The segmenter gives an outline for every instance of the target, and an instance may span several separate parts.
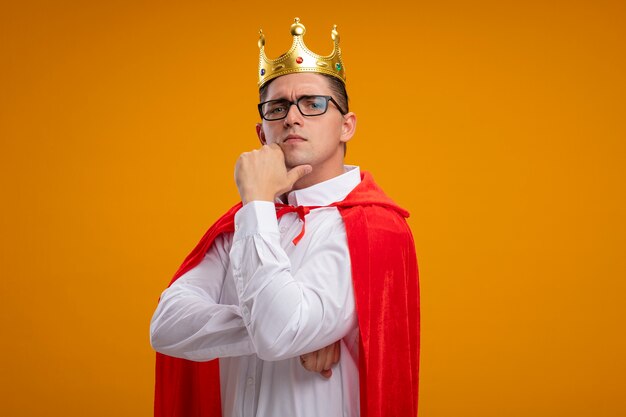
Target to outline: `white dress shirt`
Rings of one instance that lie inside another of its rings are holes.
[[[167,355],[198,361],[220,358],[221,394],[224,417],[304,417],[359,416],[358,332],[352,283],[350,259],[344,224],[338,211],[335,207],[314,209],[305,217],[306,233],[296,246],[291,241],[301,232],[302,224],[296,213],[288,213],[277,220],[274,203],[254,200],[246,205],[235,215],[235,232],[219,236],[200,264],[182,276],[163,292],[151,322],[151,342],[154,349]],[[292,191],[287,196],[289,205],[324,206],[344,199],[360,181],[359,167],[346,166],[344,174],[305,189]],[[341,357],[330,379],[304,369],[298,357],[331,344],[341,339]]]

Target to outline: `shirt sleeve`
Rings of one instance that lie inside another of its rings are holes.
[[[242,316],[258,355],[263,360],[278,360],[296,356],[322,348],[344,337],[357,326],[351,274],[350,258],[344,224],[339,214],[324,222],[313,230],[307,230],[308,238],[300,241],[299,245],[306,245],[306,253],[296,272],[292,272],[291,261],[281,245],[274,204],[255,200],[245,205],[235,216],[236,229],[230,254],[230,258]],[[336,210],[332,208],[320,210]]]
[[[220,296],[226,274],[229,247],[223,234],[218,237],[201,262],[195,267],[183,275],[162,293],[159,303],[151,321],[150,330],[152,347],[157,351],[172,356],[198,361],[206,361],[220,357],[249,355],[254,353],[254,348],[246,328],[238,305],[219,304]]]

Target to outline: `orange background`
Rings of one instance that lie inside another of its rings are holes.
[[[150,416],[152,404],[153,354],[148,341],[148,324],[159,294],[188,251],[217,216],[237,200],[232,168],[239,153],[255,147],[257,32],[263,26],[270,56],[277,56],[290,45],[289,26],[296,15],[309,29],[305,40],[314,51],[330,52],[332,23],[339,24],[353,110],[360,116],[357,134],[349,146],[347,161],[370,171],[391,196],[409,210],[420,263],[422,298],[422,352],[420,413],[421,417],[626,416],[626,339],[624,335],[626,263],[625,181],[626,167],[626,7],[624,1],[475,1],[349,3],[231,2],[3,2],[0,8],[0,159],[2,198],[0,261],[2,270],[0,406],[1,416]]]

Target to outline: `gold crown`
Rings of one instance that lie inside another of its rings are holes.
[[[332,53],[327,56],[321,56],[310,51],[306,46],[302,38],[306,31],[305,26],[300,22],[299,18],[295,18],[294,22],[291,26],[291,33],[293,37],[292,47],[285,53],[273,60],[268,59],[264,51],[265,41],[265,37],[261,29],[259,32],[259,38],[258,45],[260,49],[259,72],[259,79],[258,84],[259,88],[268,81],[280,76],[292,73],[309,72],[326,74],[337,78],[345,83],[345,73],[339,45],[339,34],[335,24],[331,32],[331,37],[334,42],[334,47]]]

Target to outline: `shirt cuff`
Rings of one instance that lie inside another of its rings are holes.
[[[243,206],[235,215],[235,230],[233,238],[233,242],[240,240],[252,235],[271,233],[279,235],[278,222],[276,216],[275,203],[267,201],[252,201]]]

